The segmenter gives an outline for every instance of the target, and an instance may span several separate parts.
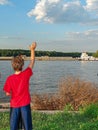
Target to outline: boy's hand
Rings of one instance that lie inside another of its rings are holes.
[[[6,96],[11,96],[11,94],[7,92],[6,91]]]
[[[36,46],[37,46],[36,42],[33,42],[30,46],[30,48],[29,46],[30,50],[35,50]]]

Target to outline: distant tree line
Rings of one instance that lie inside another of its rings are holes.
[[[81,53],[79,52],[63,52],[49,51],[35,51],[35,55],[38,57],[42,56],[57,57],[71,57],[75,58],[76,57],[80,57]],[[0,57],[4,56],[5,57],[15,56],[19,55],[23,55],[30,56],[30,51],[29,50],[15,49],[17,50],[13,49],[14,50],[10,49],[0,49]],[[92,56],[94,54],[92,53],[88,53],[88,55]]]
[[[24,50],[18,49],[14,50],[10,49],[0,49],[0,56],[10,57],[11,56],[16,56],[21,54],[22,55],[30,56],[30,51],[28,50]]]

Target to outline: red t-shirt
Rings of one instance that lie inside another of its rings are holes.
[[[27,67],[29,68],[26,68],[25,70],[18,74],[13,74],[8,77],[5,83],[3,90],[6,92],[10,93],[11,95],[11,99],[10,103],[11,107],[15,107],[15,108],[27,105],[29,104],[31,100],[29,90],[29,82],[30,78],[33,73],[31,69],[32,68]]]

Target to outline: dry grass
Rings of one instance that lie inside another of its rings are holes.
[[[69,104],[71,104],[74,109],[74,110],[78,110],[79,108],[89,104],[91,103],[95,103],[98,102],[98,86],[95,84],[89,82],[83,81],[78,78],[74,77],[66,77],[68,78],[63,78],[59,83],[59,90],[57,94],[38,94],[32,95],[32,105],[33,103],[32,109],[41,110],[60,110],[64,109],[65,106]]]
[[[58,98],[58,94],[50,95],[52,94],[40,94],[42,95],[38,94],[36,94],[32,96],[32,108],[35,110],[60,110],[61,109],[60,106],[61,108],[60,101],[61,103],[59,96]]]
[[[75,110],[78,110],[79,107],[83,107],[85,105],[89,105],[87,104],[98,102],[98,89],[97,85],[94,84],[89,82],[83,81],[78,78],[74,77],[69,77],[65,79],[62,79],[59,86],[60,86],[59,93],[59,94],[62,98],[64,103],[67,104],[71,104]]]

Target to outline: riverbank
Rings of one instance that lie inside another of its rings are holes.
[[[50,60],[49,61],[62,60],[68,60],[72,61],[77,59],[70,57],[50,57],[46,56],[42,56],[40,57],[35,57],[35,60],[42,61],[46,60],[46,61]],[[11,57],[0,57],[0,60],[11,60],[13,58]],[[25,61],[26,60],[30,60],[30,57],[23,57]]]

